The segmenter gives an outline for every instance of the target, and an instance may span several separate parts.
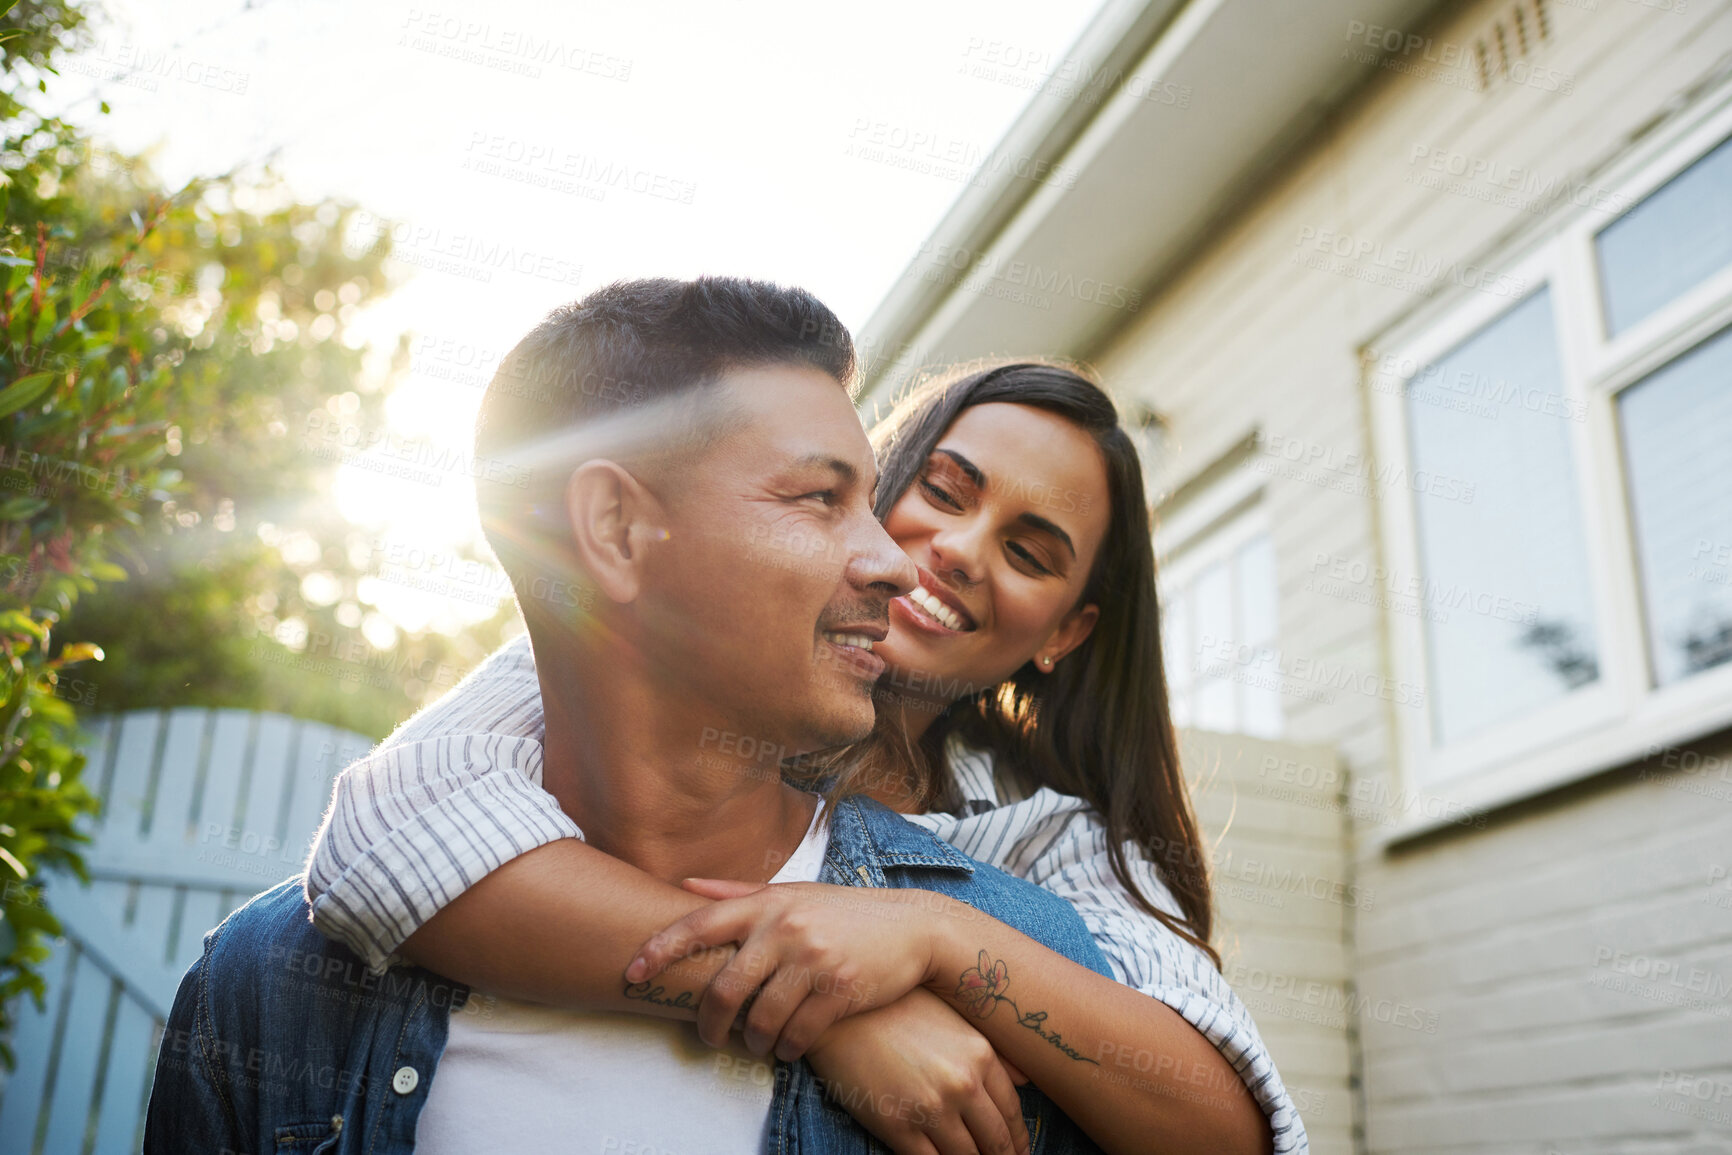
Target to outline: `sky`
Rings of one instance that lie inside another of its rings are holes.
[[[382,350],[409,333],[412,363],[387,402],[392,431],[445,446],[466,446],[483,385],[503,353],[548,310],[619,277],[724,273],[792,282],[814,291],[857,331],[963,188],[969,166],[995,144],[1097,9],[1094,0],[882,0],[874,5],[764,0],[401,3],[360,0],[110,0],[94,47],[65,65],[53,93],[68,117],[124,152],[147,152],[167,185],[269,159],[300,198],[346,198],[364,209],[358,243],[391,233],[395,291],[356,320],[357,331]],[[433,546],[479,540],[467,485],[430,485],[345,465],[332,498],[368,532]],[[407,629],[450,621],[452,610],[404,592],[380,607]]]

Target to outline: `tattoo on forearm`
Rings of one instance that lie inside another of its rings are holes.
[[[626,999],[646,1002],[654,1005],[678,1009],[695,1011],[699,1008],[695,995],[689,991],[680,991],[677,996],[669,997],[664,986],[647,982],[626,983],[623,994]]]
[[[966,1010],[979,1018],[989,1017],[1000,1002],[1009,1005],[1018,1025],[1028,1028],[1072,1060],[1099,1065],[1097,1060],[1088,1058],[1063,1041],[1061,1033],[1044,1028],[1049,1014],[1044,1011],[1022,1012],[1015,1002],[1003,993],[1009,982],[1008,967],[1003,960],[991,960],[986,951],[981,950],[976,966],[961,974],[955,996]]]

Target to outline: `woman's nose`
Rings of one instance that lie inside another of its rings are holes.
[[[985,527],[977,524],[963,526],[947,527],[944,531],[934,535],[930,542],[933,573],[961,585],[972,585],[980,580],[981,572],[980,558],[985,536]]]

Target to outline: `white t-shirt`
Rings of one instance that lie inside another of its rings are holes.
[[[625,1013],[569,1011],[472,992],[464,1008],[451,1014],[448,1041],[417,1123],[415,1149],[419,1155],[471,1155],[482,1151],[612,1155],[754,1155],[763,1149],[774,1083],[773,1064],[746,1051],[736,1034],[726,1050],[714,1050],[698,1039],[695,1024]],[[805,837],[771,882],[817,881],[828,844],[820,803]]]

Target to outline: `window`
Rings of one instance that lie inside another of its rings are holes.
[[[1542,288],[1426,368],[1455,391],[1465,384],[1485,399],[1479,407],[1448,408],[1430,402],[1425,388],[1409,388],[1407,414],[1413,474],[1469,480],[1414,493],[1421,568],[1441,612],[1425,618],[1433,739],[1444,744],[1529,712],[1598,677],[1598,651],[1591,600],[1580,576],[1588,570],[1587,548],[1572,480],[1576,472],[1566,422],[1523,400],[1533,395],[1562,396],[1551,294]],[[1463,500],[1465,484],[1473,485],[1473,500]]]
[[[1732,536],[1732,330],[1728,328],[1619,394],[1618,402],[1651,665],[1656,684],[1666,685],[1732,661],[1732,600],[1727,539]]]
[[[1273,655],[1278,645],[1275,559],[1257,483],[1261,478],[1243,466],[1159,520],[1156,538],[1161,586],[1163,657],[1175,725],[1275,739],[1282,734],[1283,720],[1278,680],[1261,661],[1243,655]]]
[[[1603,179],[1596,207],[1548,224],[1540,240],[1508,267],[1529,290],[1515,302],[1481,294],[1445,302],[1373,344],[1368,379],[1379,456],[1413,478],[1380,507],[1392,564],[1418,573],[1440,614],[1390,621],[1397,675],[1424,683],[1428,706],[1398,718],[1404,765],[1415,787],[1446,792],[1471,805],[1490,805],[1643,756],[1647,750],[1732,723],[1732,235],[1732,90],[1699,108]]]
[[[1727,140],[1596,236],[1606,329],[1616,335],[1649,316],[1715,272],[1732,265],[1732,140]]]

